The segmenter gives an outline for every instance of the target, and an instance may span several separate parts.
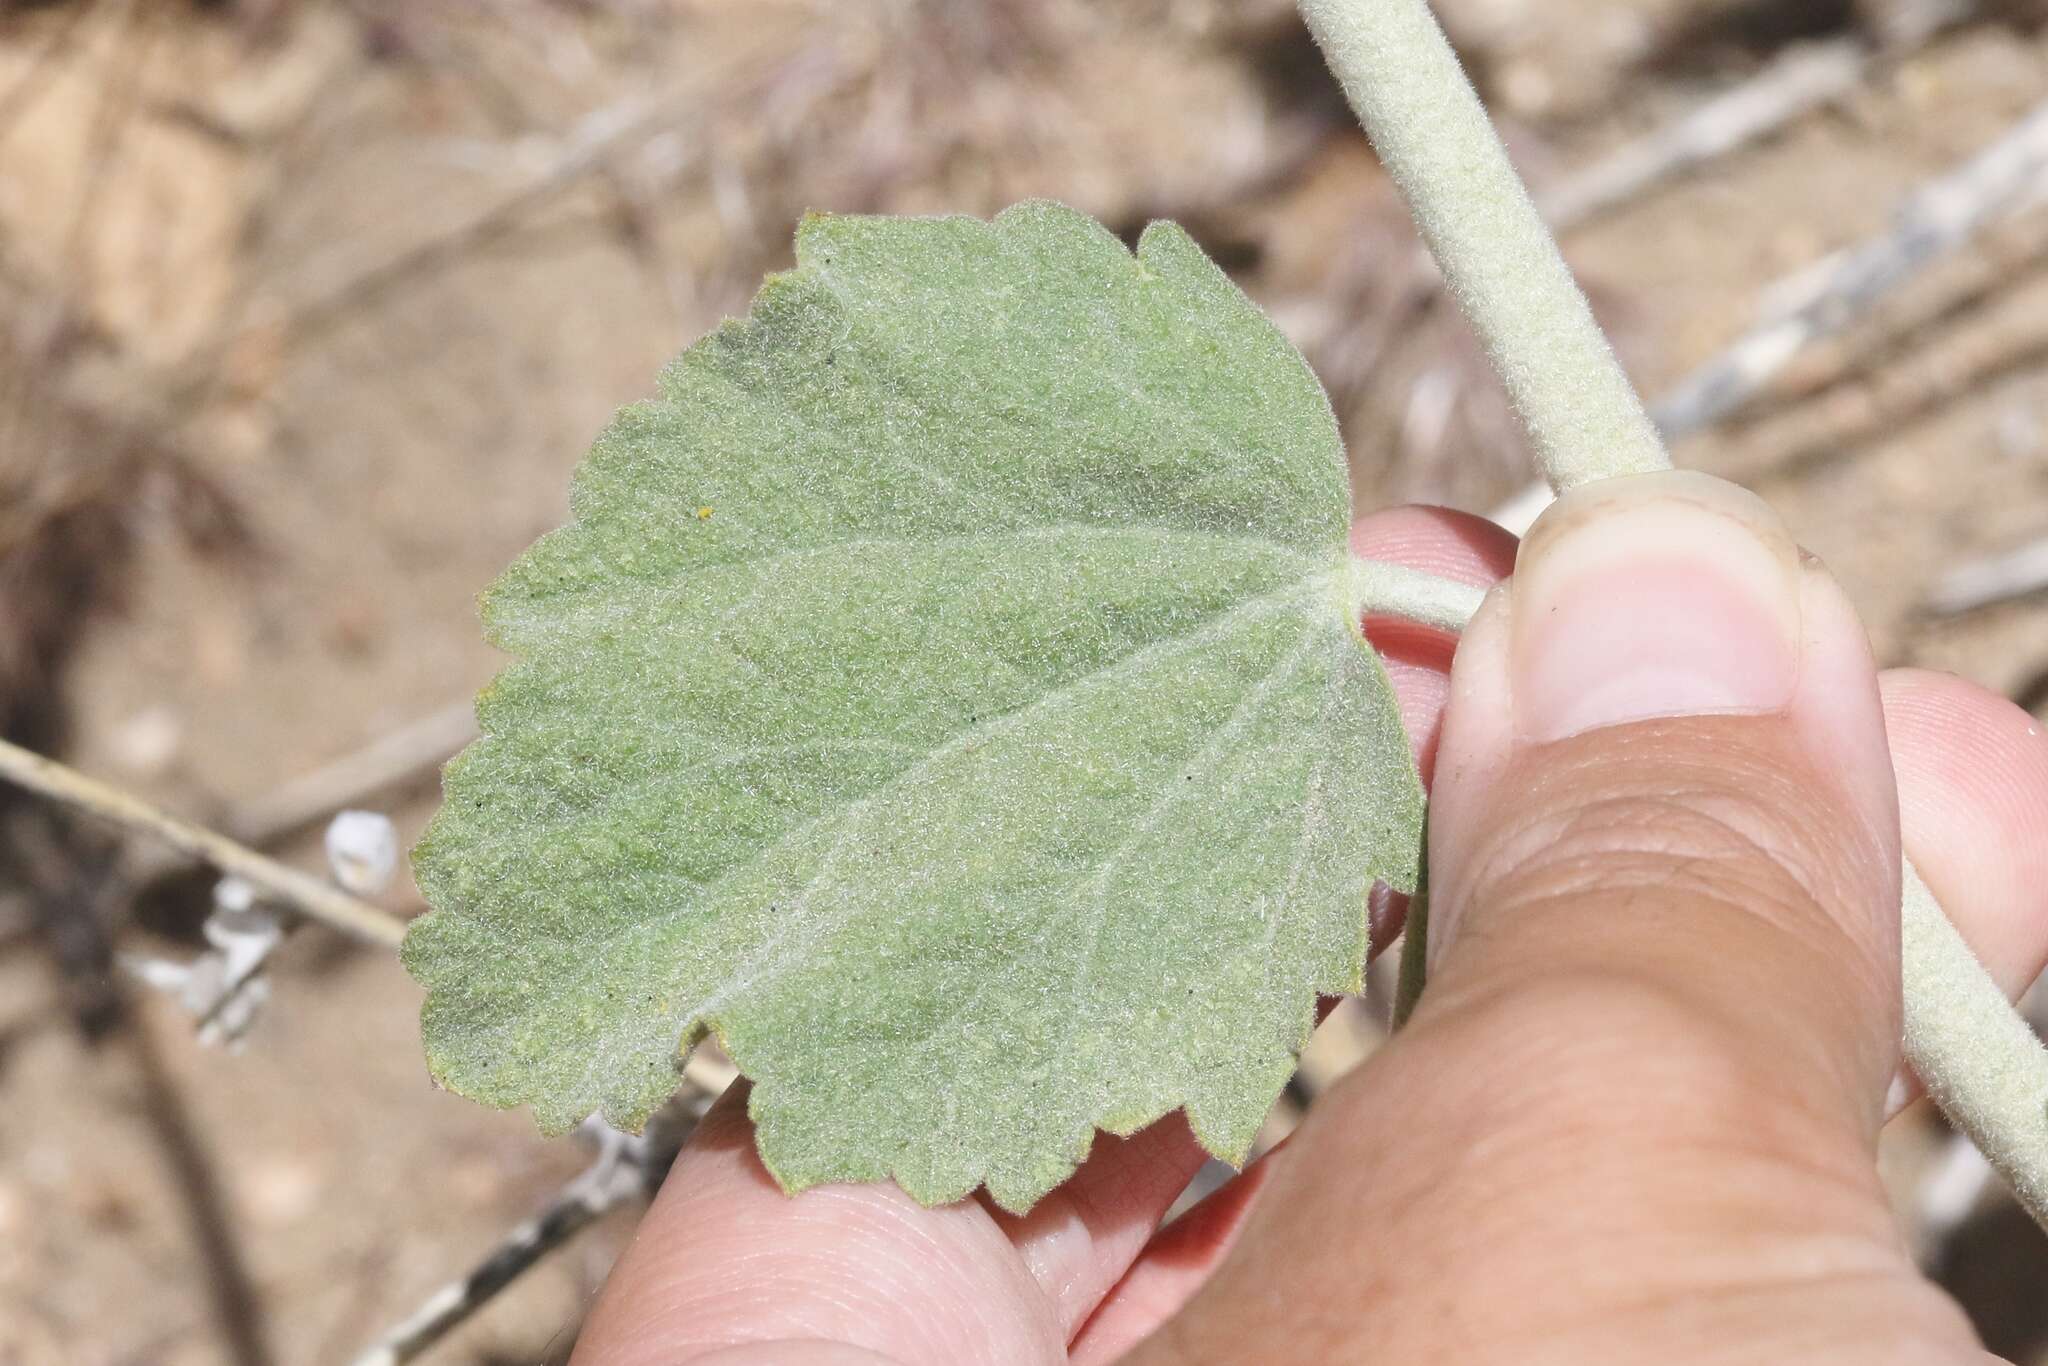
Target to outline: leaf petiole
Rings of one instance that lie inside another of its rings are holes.
[[[1368,616],[1391,617],[1455,634],[1463,630],[1484,599],[1486,589],[1403,566],[1354,556],[1347,565],[1345,583],[1347,608],[1354,623]]]

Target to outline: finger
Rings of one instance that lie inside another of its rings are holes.
[[[1963,937],[2009,997],[2016,1000],[2048,963],[2048,815],[2048,735],[2032,717],[2005,698],[1952,675],[1909,669],[1889,670],[1879,679],[1900,795],[1903,846]],[[1917,1083],[1895,1089],[1890,1100],[1894,1112],[1918,1094]]]
[[[991,1215],[1010,1241],[1042,1295],[1051,1302],[1064,1341],[1072,1337],[1155,1234],[1162,1218],[1208,1157],[1177,1111],[1128,1139],[1099,1134],[1087,1163],[1022,1217],[991,1209]]]
[[[1408,1029],[1324,1098],[1280,1157],[1231,1254],[1186,1308],[1133,1355],[1132,1362],[1436,1360],[1583,1360],[1704,1360],[1703,1342],[1746,1360],[1820,1360],[1818,1324],[1850,1342],[1879,1330],[1888,1355],[1826,1359],[1943,1360],[1969,1338],[1956,1310],[1911,1275],[1872,1165],[1879,1105],[1897,1054],[1898,826],[1875,675],[1862,634],[1840,593],[1756,501],[1712,480],[1666,475],[1604,482],[1567,496],[1524,544],[1515,581],[1493,593],[1459,646],[1432,797],[1433,981]]]
[[[2048,764],[2048,731],[2009,700],[1952,675],[1898,668],[1881,676],[1880,685],[1900,789],[1902,833],[1907,851],[1964,936],[2009,996],[2017,996],[2048,964]]]
[[[1461,645],[1432,816],[1432,964],[1446,970],[1434,994],[1444,1006],[1524,977],[1530,952],[1547,966],[1643,979],[1759,1049],[1825,1118],[1874,1130],[1878,1102],[1897,1056],[1897,839],[1896,792],[1868,642],[1837,585],[1799,552],[1769,507],[1742,490],[1701,475],[1678,473],[1606,482],[1564,497],[1532,531],[1511,588],[1496,591]]]
[[[1104,1136],[1076,1177],[1021,1219],[1000,1214],[973,1200],[936,1208],[921,1207],[892,1183],[822,1187],[787,1197],[758,1161],[741,1085],[718,1103],[683,1151],[610,1280],[579,1346],[578,1361],[611,1366],[683,1362],[716,1348],[759,1342],[787,1355],[795,1342],[851,1345],[889,1356],[906,1366],[1065,1361],[1064,1344],[1150,1236],[1161,1215],[1204,1159],[1182,1120],[1174,1115],[1127,1139]]]
[[[1150,1244],[1099,1308],[1071,1349],[1075,1362],[1113,1361],[1183,1303],[1227,1252],[1269,1168],[1263,1158],[1196,1207]],[[1405,505],[1368,514],[1353,525],[1351,547],[1361,557],[1421,570],[1480,587],[1491,587],[1512,571],[1517,538],[1484,518],[1444,508]],[[1432,769],[1456,638],[1452,633],[1392,618],[1367,618],[1366,631],[1387,669],[1425,783]],[[1374,892],[1372,942],[1376,951],[1399,934],[1407,900],[1380,887]]]
[[[2048,731],[2009,699],[1953,675],[1914,669],[1893,669],[1879,676],[1889,744],[1899,787],[1904,845],[1971,945],[2009,996],[2015,998],[2048,966],[2048,842],[2039,833],[2048,827]],[[1177,1310],[1221,1261],[1250,1207],[1252,1191],[1270,1168],[1256,1164],[1167,1231],[1133,1266],[1074,1344],[1075,1359],[1112,1361]]]
[[[578,1344],[576,1366],[679,1366],[724,1348],[753,1347],[733,1361],[798,1362],[835,1346],[861,1348],[907,1366],[940,1366],[944,1363],[1055,1363],[1063,1360],[1065,1339],[1047,1302],[993,1220],[973,1201],[924,1210],[891,1183],[813,1188],[795,1199],[784,1195],[759,1162],[745,1109],[748,1087],[740,1082],[715,1105],[686,1145],[607,1283]]]
[[[1104,1300],[1069,1348],[1072,1366],[1098,1366],[1117,1361],[1184,1305],[1234,1244],[1279,1151],[1285,1147],[1285,1139],[1191,1209],[1158,1235]]]

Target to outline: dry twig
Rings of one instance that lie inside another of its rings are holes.
[[[211,831],[174,817],[128,794],[88,778],[63,765],[5,741],[0,741],[0,778],[133,831],[156,836],[181,851],[238,877],[301,914],[354,936],[394,948],[404,939],[405,920],[352,896],[311,875],[281,863]]]
[[[729,1067],[693,1053],[689,1093],[673,1102],[639,1135],[627,1134],[594,1118],[587,1122],[583,1131],[596,1139],[599,1153],[589,1167],[563,1187],[536,1216],[519,1224],[468,1273],[436,1290],[411,1314],[355,1359],[355,1366],[397,1366],[414,1359],[479,1310],[519,1276],[614,1208],[650,1194],[659,1184],[677,1152],[711,1104],[735,1076]]]
[[[1801,117],[1835,103],[1867,82],[1875,73],[1924,46],[1932,38],[1969,18],[1979,7],[1978,0],[1913,0],[1893,6],[1880,43],[1855,35],[1787,49],[1749,79],[1573,175],[1537,199],[1553,229],[1562,233],[1597,217],[1660,184],[1784,130]]]
[[[1950,569],[1936,583],[1927,600],[1926,610],[1938,615],[1954,615],[2048,589],[2048,537],[2044,537],[1998,555],[1961,564]]]
[[[1939,34],[1971,17],[1979,8],[1978,0],[1905,0],[1891,7],[1880,42],[1855,34],[1785,49],[1753,76],[1576,173],[1536,198],[1547,221],[1560,234],[1598,217],[1658,185],[1782,131],[1806,115],[1832,105]]]
[[[1758,398],[1797,356],[1865,316],[1883,298],[1936,261],[1970,241],[1987,223],[2034,202],[2048,168],[2048,104],[2043,102],[1965,164],[1922,184],[1906,197],[1888,230],[1767,287],[1763,294],[1780,302],[1763,322],[1699,366],[1651,406],[1651,415],[1668,442],[1675,442],[1723,421]],[[1532,484],[1495,509],[1493,519],[1512,531],[1523,531],[1548,502],[1541,484]]]
[[[2043,103],[1962,166],[1919,187],[1906,199],[1889,230],[1833,258],[1808,296],[1796,306],[1764,322],[1689,375],[1655,404],[1654,417],[1669,439],[1676,440],[1723,419],[1753,401],[1795,356],[1819,339],[1839,332],[1866,314],[1879,299],[1975,235],[1978,230],[2036,186],[2048,167],[2048,103]]]
[[[1842,98],[1865,81],[1875,54],[1862,39],[1850,37],[1788,50],[1755,76],[1566,179],[1536,198],[1540,210],[1556,232],[1569,231],[1614,209],[1655,186],[1784,129],[1800,117]]]
[[[446,760],[476,736],[473,702],[464,699],[381,735],[360,749],[230,809],[224,825],[232,837],[259,847],[345,808],[363,805],[369,797],[414,780]]]

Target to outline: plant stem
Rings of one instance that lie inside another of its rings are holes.
[[[2048,1228],[2048,1051],[1963,941],[1909,860],[1903,878],[1902,931],[1906,1057],[1942,1110],[1974,1142],[2036,1222]]]
[[[1355,623],[1367,616],[1391,617],[1435,628],[1455,635],[1463,629],[1483,600],[1486,589],[1401,566],[1354,556],[1349,562],[1345,586],[1350,617]]]
[[[1523,186],[1426,0],[1298,0],[1302,14],[1410,209],[1454,295],[1476,330],[1553,485],[1561,490],[1597,478],[1669,467],[1663,445]]]
[[[302,914],[357,937],[395,948],[405,936],[406,922],[401,918],[360,900],[318,878],[264,856],[218,834],[176,818],[128,794],[88,778],[63,765],[5,741],[0,741],[0,778],[135,831],[154,835],[185,853],[239,877]]]

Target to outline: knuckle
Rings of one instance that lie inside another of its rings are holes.
[[[1742,919],[1836,952],[1846,925],[1862,923],[1888,872],[1879,835],[1861,828],[1846,802],[1828,801],[1831,784],[1810,764],[1792,757],[1761,718],[1688,718],[1675,723],[1646,723],[1620,738],[1596,733],[1524,755],[1484,829],[1485,837],[1456,883],[1459,900],[1485,906],[1490,921],[1526,921],[1548,909],[1597,899],[1610,909],[1700,911]]]
[[[1713,1197],[1693,1213],[1769,1212],[1750,1197],[1766,1190],[1796,1201],[1808,1214],[1825,1209],[1850,1222],[1884,1203],[1861,1142],[1796,1087],[1787,1088],[1778,1056],[1733,1031],[1714,1026],[1699,1001],[1661,981],[1605,971],[1538,978],[1417,1019],[1388,1058],[1405,1130],[1443,1165],[1426,1184],[1431,1190],[1459,1189],[1500,1214],[1521,1218],[1519,1192],[1543,1192],[1546,1201],[1565,1196],[1590,1211],[1627,1210],[1651,1220],[1672,1215],[1674,1192],[1686,1206],[1711,1187]]]

